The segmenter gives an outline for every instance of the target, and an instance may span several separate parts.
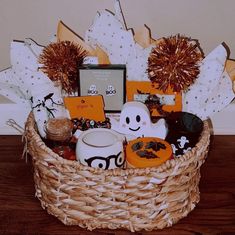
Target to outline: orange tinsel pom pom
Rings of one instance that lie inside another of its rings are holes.
[[[199,63],[203,57],[201,49],[196,41],[186,37],[179,35],[171,36],[167,38],[162,38],[156,47],[153,48],[148,59],[148,74],[149,78],[154,85],[159,89],[165,91],[170,87],[175,92],[179,92],[187,89],[195,80],[199,74]]]
[[[62,41],[60,42],[52,43],[43,49],[42,53],[39,58],[39,63],[42,64],[41,70],[48,75],[48,76],[52,81],[56,81],[60,83],[62,87],[62,89],[69,93],[74,92],[77,88],[77,81],[78,71],[77,67],[82,64],[83,60],[87,53],[80,47],[69,41]]]

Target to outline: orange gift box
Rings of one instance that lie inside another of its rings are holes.
[[[176,111],[182,111],[182,95],[183,94],[174,92],[170,87],[166,92],[164,92],[158,89],[149,81],[126,81],[126,91],[127,101],[131,101],[135,100],[135,96],[138,95],[150,95],[168,96],[166,95],[174,96],[173,101],[174,99],[174,104],[164,104],[162,108],[163,108],[163,110],[167,112]],[[161,115],[156,111],[158,110],[154,110],[153,115],[153,116],[157,116]]]

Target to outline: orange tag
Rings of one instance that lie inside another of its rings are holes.
[[[104,104],[103,97],[102,95],[98,95],[96,96],[90,96],[70,97],[65,97],[64,100],[65,107],[69,110],[70,116],[72,118],[84,118],[96,121],[105,121]]]

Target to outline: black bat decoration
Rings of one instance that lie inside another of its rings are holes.
[[[53,112],[57,110],[58,109],[52,108],[48,108],[46,105],[46,101],[49,100],[51,101],[52,105],[62,105],[61,103],[57,103],[53,100],[52,96],[53,98],[54,93],[49,93],[48,95],[44,97],[43,101],[42,101],[38,104],[31,108],[33,109],[38,108],[38,111],[40,111],[40,107],[42,107],[46,108],[46,110],[50,113],[53,118],[55,117],[53,113]],[[33,96],[32,98],[31,96],[30,100],[33,104]]]

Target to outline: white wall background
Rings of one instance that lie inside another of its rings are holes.
[[[230,58],[235,58],[235,28],[234,24],[235,0],[120,0],[126,21],[128,27],[135,29],[145,24],[151,29],[153,38],[157,38],[180,33],[199,40],[203,49],[206,54],[222,42],[226,43],[230,49],[231,53]],[[97,10],[107,9],[114,11],[113,4],[114,0],[0,0],[0,70],[10,66],[9,55],[9,50],[10,42],[14,39],[23,40],[28,37],[32,38],[42,45],[46,45],[56,31],[58,21],[61,20],[81,36],[83,37],[86,29],[90,26],[96,14]]]

